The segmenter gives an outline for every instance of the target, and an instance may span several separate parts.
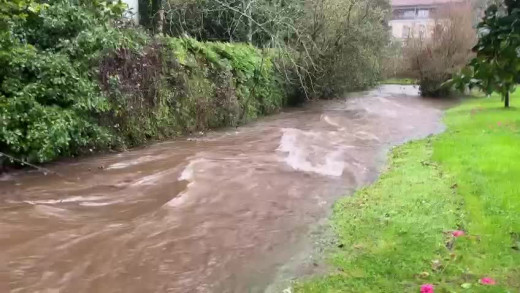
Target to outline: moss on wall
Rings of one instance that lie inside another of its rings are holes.
[[[119,138],[119,145],[130,146],[144,143],[149,140],[162,139],[213,128],[237,125],[280,110],[287,102],[283,79],[275,69],[273,63],[274,54],[246,44],[238,44],[202,42],[189,38],[159,38],[148,44],[144,50],[137,52],[118,50],[108,55],[101,61],[100,70],[102,87],[114,109],[104,119],[106,126],[112,128]]]

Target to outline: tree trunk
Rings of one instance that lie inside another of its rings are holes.
[[[252,44],[253,40],[252,25],[252,21],[250,17],[247,20],[247,42],[250,44]]]
[[[158,12],[157,30],[158,35],[159,34],[163,34],[164,32],[164,9],[161,5],[161,7]]]
[[[252,44],[253,39],[253,35],[252,12],[252,3],[247,3],[247,7],[245,0],[243,3],[246,15],[247,15],[246,24],[247,28],[246,37],[246,41],[250,44]]]
[[[163,0],[152,0],[152,10],[154,22],[154,27],[153,27],[155,35],[156,34],[161,34],[163,33],[164,21],[164,13]]]
[[[508,91],[505,96],[504,101],[504,105],[506,108],[510,108],[509,107],[510,102],[509,104],[510,95],[509,91]]]

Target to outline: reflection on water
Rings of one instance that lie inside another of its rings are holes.
[[[412,138],[425,136],[440,129],[440,116],[447,103],[419,98],[414,87],[384,86],[372,91],[350,95],[349,99],[315,103],[266,118],[236,130],[216,132],[204,137],[167,142],[124,153],[55,164],[51,168],[60,175],[43,175],[33,171],[7,175],[0,182],[0,258],[6,266],[0,273],[0,282],[14,292],[261,292],[275,276],[277,268],[298,252],[293,248],[305,239],[311,225],[326,215],[333,201],[344,193],[373,179],[388,146]]]

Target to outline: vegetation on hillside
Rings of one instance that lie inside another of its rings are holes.
[[[330,275],[309,280],[296,286],[296,292],[419,292],[422,285],[425,293],[433,285],[434,292],[518,292],[520,288],[520,195],[520,187],[513,178],[520,174],[520,168],[517,163],[520,159],[520,117],[518,111],[500,109],[500,99],[498,95],[491,98],[474,99],[448,111],[445,120],[448,128],[445,133],[395,148],[390,155],[390,167],[376,183],[336,203],[331,223],[338,236],[338,247],[331,252],[331,261],[336,270]]]
[[[0,151],[17,156],[23,160],[41,162],[50,160],[60,155],[71,155],[82,148],[94,148],[110,144],[111,133],[97,122],[97,117],[110,110],[110,105],[101,92],[95,77],[95,60],[103,50],[108,50],[120,46],[125,46],[129,39],[117,28],[104,23],[114,21],[113,15],[120,11],[118,6],[107,6],[103,10],[94,5],[83,7],[72,5],[66,1],[56,1],[51,4],[40,4],[35,1],[23,1],[19,0],[2,7],[0,22],[1,28],[0,37]]]
[[[376,84],[380,75],[383,49],[388,41],[387,23],[390,7],[388,0],[249,0],[142,0],[141,4],[147,6],[150,13],[143,21],[155,33],[162,33],[175,37],[190,36],[202,41],[239,42],[249,43],[260,48],[273,48],[288,56],[282,66],[291,72],[286,76],[301,89],[302,94],[308,97],[328,97],[339,95],[348,90],[359,89]]]
[[[363,0],[341,1],[336,0],[276,1],[252,1],[248,2],[181,0],[146,2],[147,7],[160,13],[154,13],[147,30],[124,18],[125,5],[121,1],[35,0],[1,0],[0,17],[0,151],[27,162],[46,162],[62,156],[74,156],[86,152],[137,145],[150,140],[165,138],[215,127],[236,125],[263,115],[275,112],[288,103],[296,103],[312,97],[329,97],[349,89],[362,88],[378,82],[379,74],[380,45],[387,41],[384,26],[388,6],[386,1],[375,2]],[[176,21],[182,16],[185,21],[178,27]],[[165,34],[151,35],[150,31]]]
[[[233,126],[279,110],[289,102],[284,79],[272,64],[275,57],[272,53],[244,44],[214,43],[204,43],[188,38],[157,38],[140,52],[118,50],[107,56],[101,61],[100,74],[102,88],[114,106],[109,119],[111,123],[115,122],[118,132],[123,135],[131,145],[141,144],[151,138],[164,138],[224,126]]]
[[[119,5],[98,7],[90,5],[79,5],[66,1],[54,1],[47,5],[38,5],[36,9],[21,9],[17,18],[14,10],[4,14],[5,19],[3,23],[8,30],[2,32],[0,56],[0,151],[29,162],[45,162],[60,156],[70,156],[105,148],[130,146],[143,143],[151,139],[163,138],[219,126],[234,125],[278,110],[287,102],[284,78],[280,73],[275,73],[273,53],[242,44],[202,43],[192,39],[153,38],[121,19],[122,9]]]

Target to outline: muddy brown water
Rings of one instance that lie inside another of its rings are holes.
[[[407,86],[383,86],[374,90],[350,95],[346,99],[314,103],[263,119],[244,127],[213,132],[203,137],[165,142],[127,152],[53,164],[50,168],[61,175],[44,175],[34,171],[14,173],[2,176],[0,185],[0,290],[10,292],[261,292],[276,278],[278,269],[294,257],[313,224],[327,216],[334,200],[375,179],[389,146],[437,132],[442,129],[440,121],[443,110],[452,103],[420,98],[415,87]]]

